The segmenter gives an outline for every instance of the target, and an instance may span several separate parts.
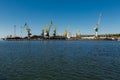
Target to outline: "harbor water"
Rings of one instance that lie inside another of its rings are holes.
[[[84,40],[76,41],[64,41],[66,40],[60,41],[54,41],[50,40],[52,41],[0,41],[0,80],[120,80],[120,42],[118,41],[96,41],[88,40],[82,41]]]

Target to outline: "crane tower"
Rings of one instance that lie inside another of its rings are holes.
[[[30,40],[30,39],[31,31],[30,33],[31,30],[28,26],[26,22],[24,25],[24,26],[26,29],[28,37],[28,40]]]
[[[56,30],[57,26],[55,25],[54,27],[53,34],[54,38],[56,35]]]

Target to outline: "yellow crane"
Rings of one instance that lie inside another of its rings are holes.
[[[64,33],[64,37],[67,37],[67,30],[65,30]]]
[[[49,33],[52,26],[52,21],[51,19],[48,31]]]
[[[47,31],[47,35],[49,38],[50,34],[50,30],[52,26],[52,21],[51,19],[50,24]]]
[[[56,35],[56,30],[57,26],[55,25],[54,27],[53,34],[54,38]]]
[[[47,37],[49,37],[51,26],[52,28],[52,22],[51,20],[50,25],[45,24],[44,27],[44,29],[42,31],[42,36]]]
[[[64,37],[67,37],[68,36],[69,28],[71,27],[67,26],[66,30],[64,32]]]
[[[50,25],[48,26],[47,24],[44,28],[45,36],[49,37],[50,35],[50,30],[52,26],[52,21],[50,21]]]
[[[48,24],[44,25],[43,34],[43,36],[47,36],[47,29],[48,25],[46,25]]]

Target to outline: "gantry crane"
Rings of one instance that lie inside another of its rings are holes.
[[[30,40],[30,39],[31,31],[30,33],[31,30],[28,26],[26,22],[24,25],[24,26],[26,29],[28,37],[28,40]]]
[[[101,19],[102,14],[100,12],[98,19],[98,21],[94,29],[95,31],[95,38],[98,38],[98,31]]]

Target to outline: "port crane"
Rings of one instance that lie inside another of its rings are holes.
[[[47,23],[45,26],[44,24],[44,29],[42,31],[42,35],[43,37],[47,36],[47,25],[48,27]]]
[[[30,33],[31,30],[28,26],[26,22],[24,25],[24,29],[25,27],[27,32],[28,38],[29,41],[30,39],[31,31]]]
[[[56,30],[57,26],[55,25],[54,27],[53,34],[54,38],[56,35]]]
[[[76,34],[76,38],[80,38],[80,30],[77,30]]]
[[[98,31],[101,19],[102,14],[100,12],[98,19],[98,21],[94,29],[95,31],[95,38],[98,38]]]
[[[44,37],[49,37],[50,35],[50,30],[52,26],[52,22],[51,20],[49,27],[47,24],[45,25],[43,30],[42,31],[42,35],[44,35]]]
[[[69,27],[68,25],[64,32],[64,37],[68,37]]]
[[[47,30],[47,35],[49,38],[50,34],[50,30],[52,26],[52,21],[50,21],[50,24]]]

